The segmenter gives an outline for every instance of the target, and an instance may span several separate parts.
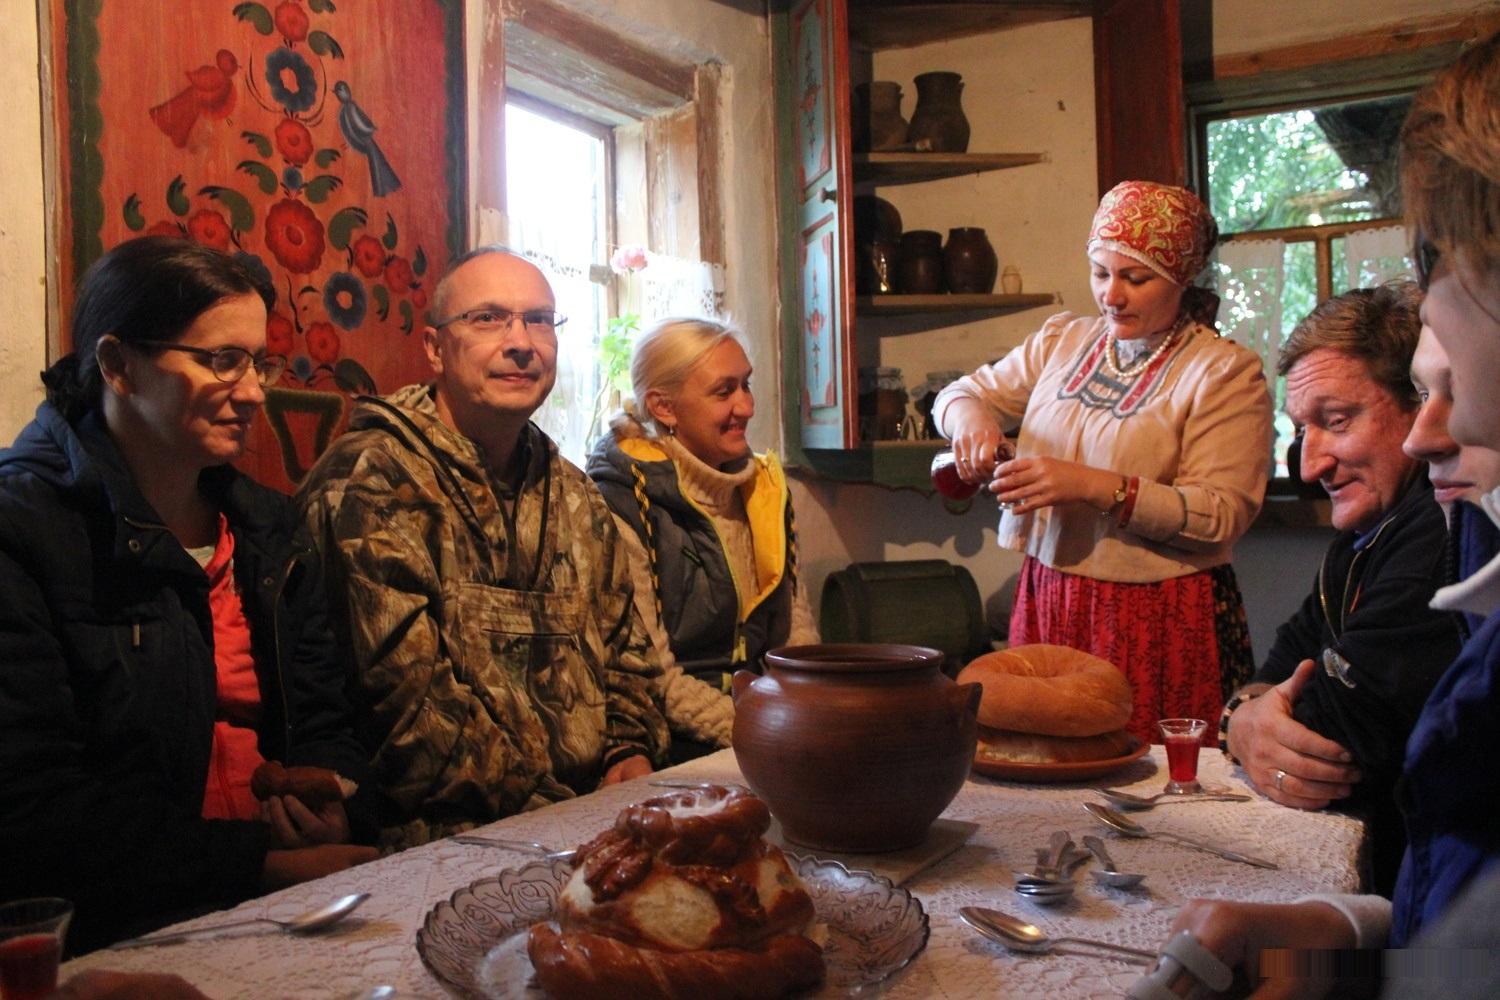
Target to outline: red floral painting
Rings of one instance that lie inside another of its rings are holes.
[[[446,261],[463,249],[465,212],[462,32],[462,0],[203,0],[172,6],[169,18],[151,5],[84,0],[54,0],[58,62],[68,68],[58,130],[68,186],[60,294],[64,347],[73,283],[105,248],[138,234],[174,234],[220,249],[271,278],[278,295],[267,324],[268,350],[288,357],[288,371],[270,397],[243,467],[262,481],[290,490],[345,420],[350,395],[385,392],[431,377],[420,335],[432,286]]]

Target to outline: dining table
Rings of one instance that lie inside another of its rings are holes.
[[[1205,785],[1250,793],[1249,801],[1179,802],[1128,814],[1148,830],[1182,834],[1273,860],[1276,870],[1249,866],[1160,839],[1134,839],[1109,831],[1082,807],[1100,799],[1097,787],[1116,787],[1146,796],[1162,789],[1166,775],[1163,747],[1152,746],[1149,753],[1111,773],[1081,781],[1012,781],[972,774],[943,814],[946,825],[967,835],[943,844],[918,870],[896,873],[928,916],[926,947],[872,991],[891,998],[1119,997],[1145,969],[1138,961],[1071,945],[1045,954],[1018,953],[980,936],[959,919],[960,907],[989,906],[1023,918],[1050,934],[1086,937],[1153,951],[1161,946],[1182,904],[1195,897],[1265,902],[1289,902],[1307,894],[1359,891],[1366,862],[1364,823],[1338,810],[1302,811],[1281,806],[1256,793],[1239,770],[1211,748],[1200,751],[1200,779]],[[121,951],[101,950],[65,963],[61,979],[90,968],[178,973],[211,998],[360,998],[375,986],[390,985],[398,998],[440,998],[454,995],[424,964],[417,947],[417,932],[434,908],[475,881],[537,860],[526,851],[461,843],[450,837],[176,925],[175,930],[253,917],[287,919],[348,893],[368,892],[371,896],[352,916],[320,933],[296,937],[266,925],[168,945]],[[477,828],[473,833],[562,847],[576,846],[606,828],[625,806],[669,791],[653,781],[744,783],[732,750],[724,750],[680,766]],[[1044,907],[1014,892],[1015,874],[1035,866],[1035,852],[1058,830],[1100,836],[1120,869],[1146,875],[1135,889],[1109,888],[1078,872],[1071,899]],[[496,986],[493,996],[526,996],[524,982]],[[867,866],[878,874],[890,859],[869,854]],[[819,853],[791,845],[792,852]]]

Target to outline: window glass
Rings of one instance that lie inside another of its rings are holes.
[[[557,442],[564,457],[581,466],[595,428],[594,402],[599,391],[596,356],[607,318],[607,271],[594,265],[606,259],[607,223],[610,213],[606,141],[601,136],[509,101],[505,118],[506,204],[512,244],[534,257],[547,274],[557,299],[557,310],[568,319],[558,332],[558,380],[553,392],[534,418]]]

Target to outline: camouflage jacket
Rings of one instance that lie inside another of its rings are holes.
[[[410,386],[388,397],[359,399],[348,432],[333,443],[304,480],[298,497],[326,567],[341,638],[349,643],[359,670],[364,739],[384,801],[382,844],[399,849],[594,789],[608,766],[636,752],[660,764],[669,738],[656,689],[660,666],[632,600],[628,560],[608,508],[588,477],[561,457],[545,434],[530,424],[520,443],[526,471],[518,494],[487,472],[476,444],[440,422],[428,386]]]

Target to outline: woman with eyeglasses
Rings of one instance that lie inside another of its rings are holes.
[[[711,320],[678,318],[659,321],[635,345],[631,369],[634,396],[596,445],[586,467],[608,502],[632,556],[636,603],[664,662],[666,716],[672,731],[671,760],[676,763],[728,746],[734,719],[727,680],[736,668],[759,669],[760,657],[770,647],[819,641],[804,587],[796,572],[791,499],[776,456],[752,453],[745,433],[755,411],[749,360],[735,330]]]
[[[346,670],[328,627],[321,576],[289,499],[252,482],[228,465],[243,453],[251,424],[286,360],[265,355],[270,286],[224,254],[179,238],[149,237],[124,242],[99,258],[80,283],[72,321],[73,351],[43,373],[47,399],[0,460],[0,897],[63,896],[76,903],[71,945],[82,951],[191,915],[370,860],[376,851],[346,843],[361,822],[359,804],[287,794],[260,801],[251,791],[251,776],[265,760],[323,768],[358,784],[366,766],[347,717]]]

